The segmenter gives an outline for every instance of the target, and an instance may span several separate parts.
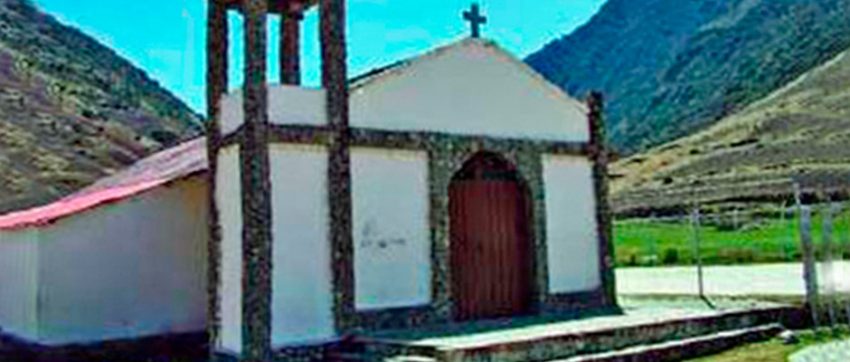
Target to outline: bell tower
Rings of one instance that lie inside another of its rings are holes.
[[[209,329],[213,354],[228,354],[240,361],[270,361],[273,355],[273,287],[277,285],[272,271],[278,259],[273,251],[277,244],[276,205],[273,201],[273,170],[270,161],[270,146],[293,133],[271,120],[269,114],[286,113],[287,105],[301,102],[300,94],[321,94],[319,101],[322,125],[313,127],[327,137],[322,149],[322,156],[327,155],[324,173],[327,185],[329,258],[332,291],[352,289],[350,258],[339,256],[351,254],[351,195],[348,142],[348,100],[345,25],[345,0],[208,0],[207,68],[208,158],[210,166],[209,215]],[[320,90],[300,90],[301,72],[300,36],[303,13],[317,7],[320,19],[322,86]],[[228,15],[231,11],[244,17],[244,83],[240,91],[228,92]],[[270,104],[270,87],[267,83],[267,20],[269,16],[280,16],[280,86],[271,86],[275,97]],[[344,329],[345,312],[353,308],[345,293],[329,292],[333,330]],[[228,154],[233,154],[231,167],[223,163]],[[241,117],[231,117],[224,114],[237,114]],[[239,102],[229,102],[238,97]]]

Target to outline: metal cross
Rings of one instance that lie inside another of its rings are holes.
[[[470,10],[464,11],[463,16],[464,20],[470,22],[471,30],[473,38],[479,38],[481,25],[487,23],[487,18],[480,13],[480,7],[478,3],[473,3]]]

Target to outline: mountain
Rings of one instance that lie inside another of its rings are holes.
[[[850,0],[609,0],[589,22],[571,34],[552,42],[527,58],[528,63],[549,79],[574,95],[580,96],[591,90],[601,90],[607,95],[609,138],[615,148],[622,153],[629,154],[700,130],[762,98],[819,64],[835,56],[850,45]]]
[[[806,73],[772,94],[705,130],[619,161],[612,166],[611,173],[616,177],[612,185],[613,201],[619,212],[675,208],[694,200],[707,203],[792,199],[796,182],[808,193],[847,194],[843,186],[850,177],[850,63],[850,49]]]
[[[40,11],[28,0],[0,0],[0,213],[46,203],[78,189],[151,153],[202,134],[202,118],[140,70],[111,50],[76,29],[64,25]]]

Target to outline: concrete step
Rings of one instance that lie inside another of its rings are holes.
[[[439,362],[436,358],[424,356],[417,356],[413,355],[405,356],[381,357],[364,353],[329,353],[325,356],[327,361],[336,362],[370,362],[374,361],[387,362]]]
[[[366,356],[350,356],[354,359],[329,359],[329,361],[346,362],[361,362],[365,361],[372,362],[439,362],[439,360],[431,357],[419,356],[408,356],[386,357],[378,357],[374,356],[370,357]]]
[[[653,362],[676,361],[701,357],[718,353],[746,344],[762,341],[775,337],[785,329],[780,325],[775,323],[766,325],[730,331],[721,332],[709,335],[649,345],[636,346],[617,351],[586,355],[582,355],[566,359],[557,359],[549,362]]]
[[[438,362],[438,360],[432,357],[420,356],[399,356],[397,357],[393,357],[385,359],[384,362]]]
[[[363,356],[380,356],[380,358],[364,359],[374,361],[386,361],[389,357],[424,356],[434,361],[471,362],[498,361],[502,362],[551,361],[583,361],[655,361],[676,360],[675,356],[700,350],[709,353],[736,346],[742,343],[768,338],[782,331],[780,324],[786,314],[797,311],[792,308],[779,307],[757,310],[722,312],[715,315],[679,318],[662,321],[604,328],[595,328],[583,331],[553,329],[539,335],[519,335],[515,338],[501,339],[491,342],[455,345],[387,338],[358,338],[353,341]],[[669,359],[655,358],[659,356],[673,356]]]
[[[325,359],[331,362],[359,362],[368,360],[363,354],[357,353],[330,352],[325,354]]]

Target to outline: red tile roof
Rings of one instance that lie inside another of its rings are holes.
[[[45,225],[67,216],[108,203],[122,200],[176,180],[204,172],[208,169],[205,138],[201,137],[155,154],[142,160],[114,175],[103,179],[79,191],[48,205],[11,213],[0,216],[0,230],[6,230]]]

